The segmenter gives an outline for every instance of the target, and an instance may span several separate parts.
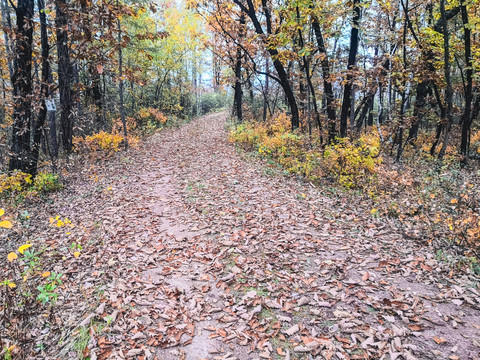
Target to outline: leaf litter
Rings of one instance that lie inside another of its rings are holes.
[[[228,143],[224,125],[225,113],[206,116],[176,129],[171,129],[150,137],[142,149],[118,155],[115,159],[86,167],[82,174],[71,177],[71,184],[50,203],[40,204],[34,218],[63,214],[77,224],[70,235],[56,234],[39,222],[33,226],[45,244],[67,244],[73,239],[84,245],[78,257],[58,261],[66,277],[58,302],[56,328],[46,333],[41,329],[30,337],[47,345],[35,358],[74,358],[79,354],[74,348],[81,328],[89,328],[87,345],[82,354],[93,359],[367,359],[480,359],[480,296],[477,277],[471,273],[454,271],[445,263],[437,261],[431,249],[404,236],[393,220],[373,218],[368,205],[342,194],[332,195],[292,177],[264,174],[265,165]]]

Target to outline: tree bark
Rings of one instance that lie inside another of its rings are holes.
[[[265,122],[267,118],[268,103],[269,89],[269,70],[268,57],[266,57],[265,60],[265,89],[264,93],[263,112],[263,117],[262,115],[263,122]]]
[[[270,56],[273,61],[273,65],[277,73],[278,77],[279,83],[283,90],[288,104],[290,108],[292,129],[295,129],[299,127],[299,112],[296,99],[284,66],[278,58],[279,52],[274,48],[267,47],[267,50]],[[265,33],[259,20],[252,0],[246,0],[247,5],[243,4],[240,0],[233,0],[251,20],[257,34],[263,36],[267,35],[272,35],[272,21],[271,14],[266,3],[266,0],[262,0],[265,18],[267,26],[267,32]]]
[[[122,125],[123,126],[124,144],[125,149],[129,148],[128,147],[127,128],[126,123],[124,101],[124,92],[123,69],[123,55],[122,51],[123,47],[122,40],[122,35],[121,22],[120,17],[117,17],[118,37],[118,58],[119,62],[118,66],[119,84],[119,91],[120,113]],[[119,5],[119,1],[117,0],[117,8]]]
[[[473,67],[471,49],[471,31],[469,25],[468,11],[464,0],[461,0],[461,11],[464,30],[465,55],[466,69],[465,103],[464,113],[463,111],[462,119],[461,153],[466,160],[469,148],[470,130],[472,122],[471,109],[473,98],[472,89],[473,91]]]
[[[234,98],[234,112],[237,118],[237,122],[240,123],[243,121],[242,104],[243,101],[242,96],[243,95],[242,88],[242,52],[241,47],[237,44],[236,53],[236,59],[234,72],[235,72]],[[239,22],[240,27],[239,30],[239,37],[242,38],[243,29],[245,24],[245,16],[243,13],[240,17]]]
[[[102,99],[100,74],[96,65],[99,65],[98,58],[94,57],[93,59],[87,59],[87,72],[90,83],[85,92],[87,103],[92,103],[95,107],[95,122],[97,127],[101,125],[102,121],[102,105],[103,107]],[[82,12],[85,17],[85,21],[82,24],[82,29],[85,35],[85,42],[89,45],[92,41],[92,33],[89,15],[89,7],[88,0],[80,0],[80,4]]]
[[[39,12],[41,39],[41,55],[42,67],[41,90],[41,102],[42,102],[37,119],[34,125],[33,135],[32,160],[32,166],[36,171],[38,162],[41,139],[48,114],[46,103],[46,100],[51,97],[52,75],[49,57],[49,49],[47,23],[45,11],[45,0],[37,0],[37,5]],[[56,171],[56,161],[58,154],[58,150],[50,149],[50,153],[53,171]],[[56,135],[55,118],[53,118],[53,128],[54,132],[51,139],[51,143],[55,145],[56,149]]]
[[[34,4],[33,0],[19,0],[15,9],[16,15],[15,58],[12,83],[16,97],[14,106],[11,154],[9,165],[9,170],[20,170],[35,175],[36,171],[33,167],[30,140],[31,133],[32,99],[33,84],[32,83],[32,64],[33,22]]]
[[[449,38],[448,23],[446,17],[445,4],[445,0],[440,0],[440,7],[441,17],[443,20],[444,50],[444,67],[446,86],[445,94],[446,116],[446,125],[444,137],[443,144],[438,156],[439,160],[442,160],[445,154],[448,143],[453,120],[452,116],[453,104],[453,92],[451,79],[450,60]]]
[[[321,62],[322,73],[323,81],[324,93],[326,101],[326,107],[328,123],[328,136],[330,142],[334,141],[336,134],[336,114],[334,100],[335,99],[332,84],[330,80],[330,66],[328,57],[324,41],[322,32],[317,18],[314,15],[312,23],[312,26],[315,36],[317,43],[317,48],[322,57]]]
[[[68,28],[67,5],[66,0],[55,0],[56,14],[57,53],[58,57],[58,76],[60,99],[60,115],[62,142],[63,147],[67,154],[72,153],[73,127],[72,105],[73,97],[71,86],[72,80],[72,76],[68,35]]]
[[[6,54],[8,61],[7,63],[10,76],[10,80],[14,78],[14,74],[15,58],[12,64],[11,56],[12,54],[10,42],[7,31],[4,29],[12,30],[12,25],[10,15],[10,10],[8,5],[7,0],[1,0],[1,6],[2,24],[4,28],[3,34],[4,38]],[[16,96],[15,92],[13,95]]]
[[[340,122],[340,137],[346,137],[347,133],[348,122],[348,118],[350,113],[351,105],[352,81],[352,77],[351,72],[354,68],[356,63],[356,57],[358,49],[358,42],[359,24],[361,12],[360,5],[360,0],[354,0],[353,5],[354,14],[353,19],[350,42],[350,47],[349,54],[347,72],[348,70],[347,78],[347,82],[344,88],[344,93],[342,106]]]

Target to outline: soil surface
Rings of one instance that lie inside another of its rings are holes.
[[[224,113],[209,115],[178,128],[163,131],[149,138],[142,148],[118,154],[112,159],[85,169],[81,180],[73,183],[37,216],[68,216],[75,226],[70,235],[45,233],[43,241],[68,244],[73,237],[82,244],[82,256],[71,260],[58,305],[57,343],[37,353],[38,358],[75,358],[81,331],[89,333],[87,349],[82,353],[92,359],[334,359],[480,359],[480,296],[477,278],[472,274],[458,273],[437,258],[430,248],[418,240],[406,239],[391,220],[373,217],[368,207],[361,200],[330,189],[323,189],[282,174],[279,169],[256,159],[228,142]],[[41,332],[33,334],[37,342],[52,336]]]

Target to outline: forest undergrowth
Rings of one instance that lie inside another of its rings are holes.
[[[379,133],[389,134],[388,129],[367,128],[356,136],[355,140],[344,138],[326,146],[322,146],[318,131],[311,134],[304,130],[291,131],[289,118],[283,113],[262,122],[248,122],[230,125],[230,141],[266,161],[270,168],[280,167],[287,174],[296,174],[327,192],[349,194],[370,204],[372,217],[387,218],[400,224],[405,235],[412,240],[434,248],[439,259],[451,263],[452,267],[467,267],[476,274],[480,274],[480,170],[478,162],[470,162],[468,166],[463,166],[458,153],[451,146],[442,162],[428,153],[435,135],[422,134],[417,141],[408,145],[404,151],[402,161],[396,162],[392,153],[391,138],[383,143]],[[472,149],[480,153],[480,130],[472,135]]]

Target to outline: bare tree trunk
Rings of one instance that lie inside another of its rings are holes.
[[[451,80],[450,61],[449,37],[448,26],[445,9],[445,0],[440,0],[440,7],[441,17],[443,21],[444,49],[444,67],[446,86],[445,94],[446,110],[446,119],[447,123],[446,125],[444,137],[443,144],[438,156],[439,160],[442,160],[445,154],[448,143],[453,120],[452,117],[453,104],[452,100],[453,96],[453,92]]]
[[[313,17],[312,25],[317,43],[317,47],[319,51],[322,55],[321,65],[322,69],[322,74],[324,91],[326,102],[326,107],[328,122],[328,133],[329,141],[334,141],[336,134],[336,114],[334,102],[335,98],[332,84],[330,80],[330,66],[323,37],[317,17]]]
[[[32,107],[32,94],[33,90],[32,77],[32,57],[34,4],[33,0],[19,0],[15,9],[16,15],[15,54],[15,64],[13,74],[12,84],[17,98],[14,105],[11,156],[9,166],[10,170],[20,170],[35,175],[36,171],[32,166],[32,156],[30,143]]]
[[[464,0],[461,0],[461,6],[462,20],[464,27],[465,56],[466,68],[465,104],[465,108],[462,117],[462,119],[461,153],[466,160],[469,148],[470,130],[472,122],[471,109],[473,98],[472,89],[473,91],[473,69],[471,49],[471,31],[469,25],[468,11]]]
[[[41,85],[42,104],[39,112],[37,120],[35,123],[33,132],[34,132],[33,140],[32,157],[33,167],[36,169],[38,162],[41,139],[48,114],[46,102],[51,96],[52,76],[51,68],[49,58],[49,51],[50,49],[48,41],[47,21],[45,11],[45,0],[37,0],[37,6],[39,11],[41,38],[42,74]],[[50,149],[50,153],[53,171],[56,172],[56,161],[58,154],[58,149],[54,150]],[[53,128],[54,132],[52,142],[56,146],[56,137],[55,116],[53,113]]]
[[[240,123],[243,121],[242,104],[243,101],[242,96],[243,94],[241,85],[242,83],[242,51],[240,46],[237,46],[236,53],[235,71],[234,100],[234,112],[237,118],[237,122]],[[245,24],[245,14],[241,14],[239,22],[240,26],[239,33],[239,37],[242,38],[243,28]]]
[[[72,153],[73,125],[72,107],[73,97],[71,86],[72,80],[72,76],[68,35],[67,29],[68,25],[67,12],[67,5],[66,0],[55,0],[56,12],[57,53],[58,57],[58,74],[61,112],[60,116],[62,140],[63,147],[67,154]]]
[[[348,120],[351,108],[352,82],[352,76],[350,72],[354,69],[356,62],[356,57],[358,49],[358,38],[360,17],[361,13],[360,4],[360,0],[354,0],[353,5],[354,12],[353,21],[351,32],[350,45],[348,64],[347,71],[350,71],[347,75],[347,83],[345,84],[340,123],[340,137],[346,137],[347,134]]]
[[[1,0],[1,6],[2,24],[4,28],[3,32],[5,45],[6,55],[8,60],[7,62],[10,76],[10,80],[14,78],[14,68],[15,58],[12,63],[11,57],[12,53],[10,44],[10,40],[7,33],[6,29],[12,30],[12,25],[10,15],[10,10],[8,5],[7,0]],[[17,94],[13,93],[14,97]],[[15,91],[15,87],[14,90]]]
[[[117,18],[118,36],[118,56],[119,62],[118,66],[119,80],[119,90],[120,114],[123,127],[124,139],[124,145],[126,150],[128,147],[128,143],[126,121],[125,115],[124,98],[124,93],[123,70],[123,56],[122,51],[123,47],[122,40],[122,35],[121,22],[120,17]],[[119,1],[117,0],[117,8],[119,5]]]
[[[268,104],[269,88],[269,68],[268,57],[266,57],[265,60],[265,86],[264,96],[263,109],[263,122],[265,122],[267,117]]]

